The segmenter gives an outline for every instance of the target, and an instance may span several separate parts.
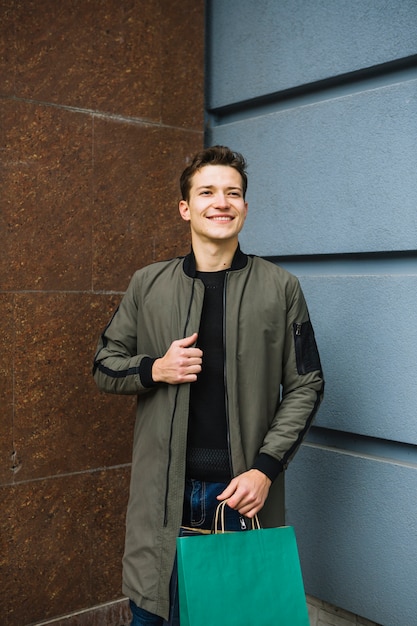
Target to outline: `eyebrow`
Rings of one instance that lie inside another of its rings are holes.
[[[242,192],[243,192],[243,187],[239,186],[230,186],[225,189],[228,191],[232,191],[236,190]],[[203,189],[213,189],[217,187],[214,185],[200,185],[200,186],[196,188],[196,191]]]

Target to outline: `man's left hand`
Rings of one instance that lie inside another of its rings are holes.
[[[234,477],[223,492],[216,497],[220,501],[227,500],[227,505],[236,510],[241,514],[249,518],[253,518],[262,508],[268,495],[271,481],[265,474],[256,469],[252,469]]]

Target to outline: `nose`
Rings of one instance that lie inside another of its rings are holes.
[[[216,194],[215,201],[215,207],[219,209],[224,209],[229,207],[229,202],[227,197],[223,192],[219,192]]]

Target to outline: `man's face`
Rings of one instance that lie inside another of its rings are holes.
[[[243,197],[242,177],[237,170],[229,166],[217,165],[207,165],[195,173],[191,181],[191,187],[188,201],[182,200],[179,204],[180,213],[183,219],[190,222],[192,238],[194,242],[197,238],[201,242],[209,242],[236,239],[244,224],[248,207]]]

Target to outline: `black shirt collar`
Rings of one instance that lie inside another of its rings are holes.
[[[185,274],[195,279],[196,273],[196,262],[194,253],[192,248],[190,252],[185,258],[184,256],[183,267]],[[248,258],[246,254],[241,251],[239,243],[234,255],[230,269],[232,270],[238,270],[242,269],[246,266]]]

